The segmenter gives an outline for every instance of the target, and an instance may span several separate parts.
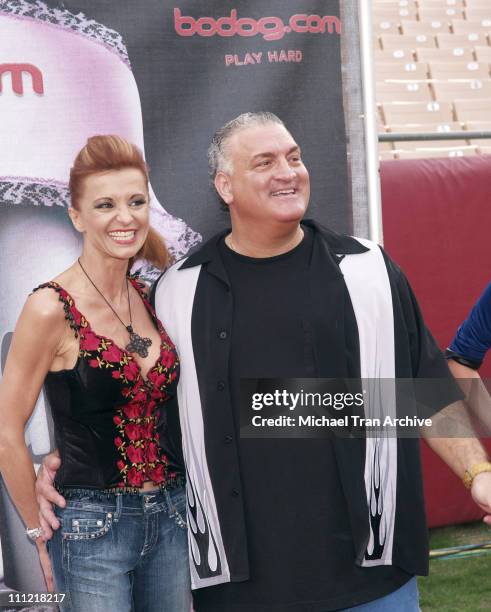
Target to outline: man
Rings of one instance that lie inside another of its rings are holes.
[[[232,229],[215,236],[198,251],[169,270],[156,287],[155,302],[159,316],[179,350],[182,369],[178,395],[188,488],[188,517],[192,579],[196,612],[321,612],[344,609],[412,612],[419,609],[414,575],[427,573],[428,555],[417,439],[344,439],[336,436],[320,439],[251,439],[240,436],[240,379],[259,378],[392,379],[396,377],[450,377],[445,362],[424,324],[405,277],[377,245],[337,234],[303,218],[309,201],[309,175],[302,161],[300,148],[281,121],[270,113],[246,113],[227,124],[216,133],[208,154],[217,192],[229,209]],[[466,440],[456,447],[449,441],[432,439],[431,443],[462,477],[466,469],[487,459],[478,442]],[[491,472],[482,472],[472,482],[472,495],[487,512],[491,512]],[[434,410],[457,399],[452,389]],[[55,499],[44,484],[38,485],[41,493]]]
[[[465,320],[459,328],[450,346],[446,352],[446,356],[450,360],[449,365],[456,375],[463,378],[471,376],[480,368],[487,352],[491,347],[491,283],[489,283]]]
[[[450,370],[457,380],[466,397],[467,404],[471,406],[473,415],[477,416],[484,427],[483,437],[488,437],[486,434],[490,429],[489,421],[491,413],[491,398],[480,377],[479,370],[491,346],[491,283],[489,283],[463,323],[459,327],[446,353]]]

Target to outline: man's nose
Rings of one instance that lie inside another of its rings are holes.
[[[275,178],[282,180],[287,181],[291,180],[296,177],[296,173],[294,168],[292,167],[287,159],[279,160],[279,162],[276,169]]]

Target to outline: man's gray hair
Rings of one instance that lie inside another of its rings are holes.
[[[227,123],[216,131],[208,150],[208,160],[211,179],[213,180],[219,171],[231,173],[233,169],[227,148],[228,142],[233,134],[240,130],[264,124],[273,123],[284,126],[283,121],[273,113],[269,112],[248,112],[240,115]]]

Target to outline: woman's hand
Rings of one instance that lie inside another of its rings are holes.
[[[51,539],[53,531],[59,528],[60,524],[54,513],[52,503],[62,508],[66,507],[66,501],[56,490],[53,485],[56,473],[60,466],[61,462],[57,450],[45,457],[41,466],[38,472],[35,486],[37,500],[39,507],[39,521],[43,531],[45,540]]]

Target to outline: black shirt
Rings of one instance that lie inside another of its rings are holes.
[[[305,238],[296,248],[280,256],[258,259],[242,256],[230,250],[222,240],[219,249],[231,285],[234,304],[229,372],[243,493],[251,577],[249,581],[208,587],[194,592],[196,612],[232,612],[323,612],[356,605],[389,594],[409,579],[410,575],[395,567],[358,568],[355,564],[355,554],[346,504],[331,439],[241,439],[239,431],[239,382],[241,378],[288,378],[333,377],[347,373],[356,377],[358,346],[356,322],[347,291],[344,296],[345,324],[344,355],[329,350],[333,345],[330,328],[334,323],[325,320],[325,307],[313,303],[310,295],[308,269],[313,243],[313,231],[304,225]]]

